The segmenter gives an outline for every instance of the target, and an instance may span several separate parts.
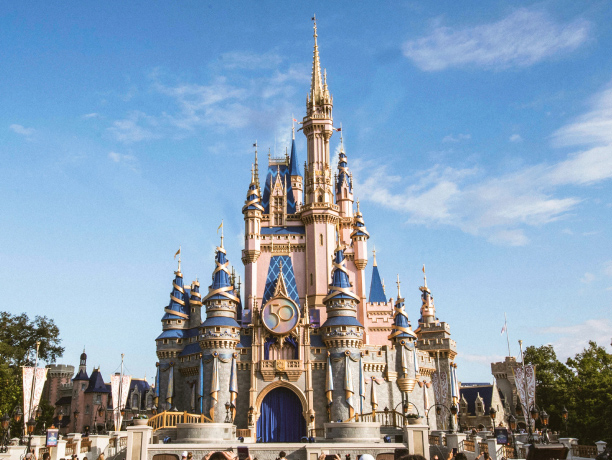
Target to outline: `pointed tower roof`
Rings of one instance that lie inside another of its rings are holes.
[[[367,232],[363,217],[360,211],[360,203],[357,199],[357,211],[355,215],[355,219],[353,227],[353,231],[350,236],[352,238],[361,236],[369,239],[369,233]]]
[[[427,281],[425,271],[425,264],[422,269],[424,280],[424,285],[420,287],[422,304],[420,311],[421,315],[419,322],[424,323],[431,323],[436,321],[436,315],[434,301],[433,296],[430,290],[427,285]]]
[[[84,348],[82,353],[80,356],[80,361],[79,370],[77,374],[73,379],[73,381],[83,380],[87,380],[89,379],[88,375],[86,371],[86,364],[87,356],[85,352],[85,348]]]
[[[203,300],[203,302],[210,300],[218,300],[225,299],[236,302],[240,301],[235,294],[234,289],[230,282],[231,273],[228,267],[229,263],[226,256],[226,252],[221,239],[221,245],[216,248],[216,255],[215,262],[216,266],[212,274],[213,282],[209,289],[208,293]]]
[[[368,302],[371,303],[377,302],[382,303],[386,303],[387,300],[377,265],[376,258],[376,250],[373,250],[373,267],[371,283],[370,288],[370,292]]]
[[[290,175],[293,176],[301,176],[300,172],[299,171],[299,162],[296,150],[295,141],[295,132],[293,132],[293,136],[291,149],[290,160]]]
[[[342,246],[338,246],[335,251],[332,275],[332,281],[329,287],[328,295],[323,299],[323,303],[333,299],[351,299],[360,302],[359,298],[352,290],[348,272],[345,266],[344,250]]]
[[[111,393],[104,382],[99,368],[93,370],[92,374],[89,379],[89,384],[84,393]]]
[[[162,320],[173,319],[189,319],[189,310],[186,304],[186,297],[184,286],[183,276],[181,272],[180,265],[181,260],[179,255],[178,269],[174,272],[175,276],[170,297],[170,301],[168,305],[165,309],[166,314],[163,316]]]
[[[395,306],[394,321],[393,319],[392,332],[388,338],[389,340],[405,338],[416,339],[417,338],[411,327],[407,314],[405,311],[404,298],[401,297],[399,275],[398,276],[397,284],[398,286],[398,297]]]
[[[249,210],[257,210],[263,213],[264,209],[260,202],[260,193],[258,184],[256,182],[254,168],[252,168],[251,181],[247,193],[245,204],[242,209],[243,214]]]
[[[313,62],[312,72],[311,79],[311,89],[310,93],[311,101],[315,104],[313,105],[318,105],[322,98],[323,88],[321,74],[321,68],[320,63],[318,46],[317,39],[317,29],[316,16],[313,16],[314,26],[313,24],[314,31],[313,35],[314,39]]]
[[[200,290],[200,285],[199,280],[196,279],[196,280],[192,282],[191,286],[189,303],[191,304],[189,305],[202,305]]]

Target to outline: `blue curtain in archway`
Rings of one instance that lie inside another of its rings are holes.
[[[292,391],[286,388],[281,387],[273,390],[264,397],[261,406],[261,414],[257,423],[257,436],[262,438],[262,442],[300,442],[301,437],[306,435],[306,424],[302,414],[302,405],[298,396]]]

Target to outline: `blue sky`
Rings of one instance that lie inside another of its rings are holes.
[[[4,293],[3,310],[54,317],[67,351],[62,361],[76,365],[84,345],[91,365],[101,365],[106,376],[118,368],[122,351],[129,371],[136,376],[154,375],[155,345],[176,265],[172,257],[181,244],[185,281],[211,276],[218,223],[224,218],[228,257],[241,274],[242,211],[256,139],[262,152],[283,153],[291,135],[291,117],[303,117],[312,59],[312,13],[317,13],[321,59],[334,98],[334,124],[343,126],[345,145],[364,217],[390,297],[395,294],[394,278],[399,272],[410,318],[416,328],[420,303],[421,265],[425,263],[439,318],[450,323],[459,351],[459,378],[464,381],[491,381],[489,362],[507,355],[506,339],[500,335],[506,311],[513,355],[520,337],[528,345],[554,344],[562,358],[580,351],[589,338],[609,347],[611,335],[612,265],[611,238],[612,114],[612,6],[607,1],[481,2],[379,2],[375,4],[348,2],[138,2],[5,4],[0,22],[0,160],[0,226],[0,286]],[[296,140],[301,161],[305,160],[305,140],[300,132]]]

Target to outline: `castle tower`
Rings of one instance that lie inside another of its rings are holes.
[[[294,200],[296,204],[296,210],[299,210],[303,201],[303,180],[302,176],[299,171],[299,162],[296,149],[295,142],[295,126],[292,129],[292,141],[290,161],[290,177]]]
[[[156,339],[157,355],[162,373],[160,377],[159,404],[160,409],[168,410],[178,403],[174,399],[174,390],[181,381],[181,375],[173,370],[179,355],[184,347],[183,343],[190,320],[190,311],[187,304],[188,298],[185,291],[179,250],[178,268],[174,273],[175,277],[173,281],[169,304],[164,309],[165,313],[161,320],[163,332]],[[167,391],[170,386],[170,392]]]
[[[450,408],[453,403],[450,387],[452,367],[454,365],[454,360],[457,353],[456,342],[450,338],[450,325],[444,322],[440,322],[435,316],[435,311],[433,307],[433,297],[427,285],[424,268],[423,266],[424,280],[424,285],[419,288],[421,292],[421,317],[418,327],[415,332],[418,339],[417,345],[420,350],[427,352],[434,361],[436,370],[431,378],[434,389],[436,402],[443,404]],[[448,414],[444,412],[437,417],[437,428],[442,429],[449,429]]]
[[[354,217],[353,231],[350,235],[353,249],[354,261],[356,269],[356,273],[355,278],[356,282],[355,291],[360,300],[360,307],[358,311],[358,319],[365,325],[366,309],[365,270],[368,261],[367,248],[367,242],[370,236],[366,228],[360,208],[359,200],[357,202],[357,211]],[[367,342],[367,329],[365,339]]]
[[[206,320],[201,324],[199,341],[202,352],[202,363],[204,380],[203,385],[203,414],[207,415],[213,422],[223,422],[225,415],[224,403],[233,401],[234,397],[230,393],[230,378],[236,357],[235,349],[240,340],[240,327],[236,320],[236,314],[239,300],[233,287],[230,282],[231,275],[222,236],[220,245],[216,249],[215,268],[213,272],[213,282],[203,302],[206,307]]]
[[[280,172],[280,166],[277,166],[277,170],[275,178],[271,177],[269,205],[270,217],[271,226],[275,226],[282,227],[286,226],[287,216],[287,191],[286,176],[282,176]]]
[[[104,417],[98,416],[98,410],[100,407],[107,408],[111,391],[105,384],[99,367],[94,369],[89,379],[88,385],[84,393],[84,399],[86,409],[83,415],[83,423],[93,428],[95,425],[97,430],[97,426],[104,424]]]
[[[353,211],[353,193],[352,176],[349,171],[348,166],[348,159],[344,147],[342,133],[341,135],[341,142],[338,165],[338,172],[336,182],[336,202],[340,209],[340,217],[350,219],[352,223]],[[342,228],[342,243],[348,243],[349,235],[352,230],[350,224],[346,229],[346,236],[345,233],[345,228]]]
[[[355,413],[359,411],[359,372],[360,352],[363,342],[364,327],[357,319],[357,310],[360,299],[353,292],[346,267],[343,247],[339,245],[336,249],[333,266],[332,279],[328,294],[324,299],[327,312],[327,319],[321,327],[323,341],[328,351],[328,374],[328,379],[333,379],[333,391],[328,380],[326,392],[328,396],[328,412],[330,421],[347,421],[353,419]]]
[[[73,391],[70,412],[70,414],[74,414],[77,409],[82,416],[84,414],[85,402],[85,391],[88,385],[89,378],[86,369],[87,356],[84,349],[83,352],[80,356],[79,370],[77,374],[73,379]],[[84,421],[83,417],[79,417],[76,421],[71,417],[70,425],[69,429],[74,429],[74,432],[82,432],[84,424]]]
[[[334,131],[332,116],[333,101],[327,86],[326,79],[322,79],[317,41],[316,19],[314,25],[314,46],[312,75],[310,92],[307,98],[306,111],[302,126],[307,140],[307,166],[304,179],[304,204],[301,218],[305,225],[307,252],[307,293],[309,307],[321,309],[331,274],[331,259],[335,245],[335,227],[339,220],[339,208],[334,202],[330,164],[329,141]]]
[[[245,203],[242,209],[245,225],[245,247],[242,253],[242,261],[245,266],[245,308],[251,311],[253,301],[257,294],[257,261],[261,253],[261,222],[264,209],[261,203],[258,180],[255,174],[257,167],[255,167],[255,172],[252,168],[251,182],[248,189]],[[256,152],[256,162],[257,160],[257,150]]]
[[[402,401],[407,404],[409,392],[412,392],[418,377],[415,364],[416,352],[416,336],[412,329],[405,307],[404,298],[401,296],[399,274],[397,280],[398,291],[392,328],[392,332],[388,338],[393,342],[396,355],[396,363],[400,363],[397,384],[402,394]]]

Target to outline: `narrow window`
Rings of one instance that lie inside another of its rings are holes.
[[[320,245],[322,246],[324,244],[323,239],[323,234],[320,234]]]
[[[310,284],[312,287],[313,283],[313,275],[311,272],[310,277]]]

